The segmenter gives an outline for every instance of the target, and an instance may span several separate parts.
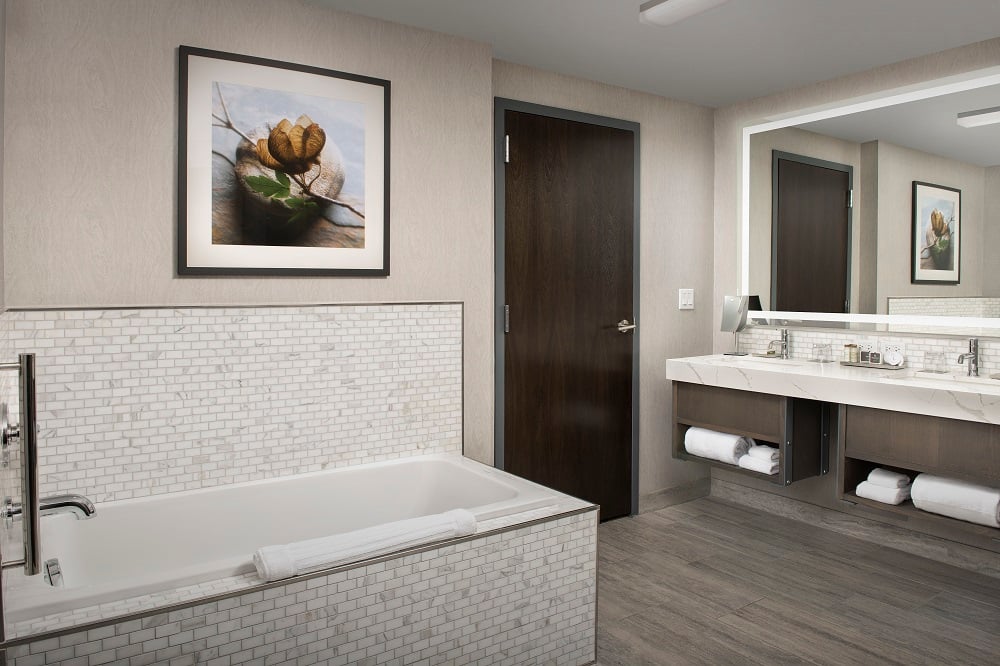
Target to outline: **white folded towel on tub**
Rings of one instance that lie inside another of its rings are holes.
[[[748,450],[747,455],[751,456],[755,458],[767,461],[779,461],[780,457],[779,451],[777,448],[765,445],[751,445]]]
[[[860,483],[855,490],[855,494],[860,497],[887,504],[898,505],[910,497],[911,487],[908,485],[901,487],[889,487],[878,485],[869,480]]]
[[[686,451],[694,455],[736,465],[741,457],[745,455],[753,440],[745,437],[691,426],[686,432],[684,442]]]
[[[739,467],[768,475],[774,475],[778,473],[780,464],[778,460],[764,459],[754,457],[750,455],[745,455],[739,459],[738,463]]]
[[[899,473],[892,472],[882,468],[874,468],[867,477],[868,482],[874,485],[889,488],[901,488],[910,485],[910,478],[906,475]]]
[[[922,510],[978,524],[994,527],[1000,527],[1000,489],[992,488],[961,481],[920,473],[912,483],[911,494],[914,506]]]
[[[470,512],[462,508],[438,514],[393,522],[339,534],[287,544],[262,547],[253,554],[253,562],[260,577],[267,581],[279,580],[351,562],[378,556],[432,542],[473,534],[476,530],[476,517]]]

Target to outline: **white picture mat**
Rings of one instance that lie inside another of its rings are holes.
[[[960,192],[926,183],[915,183],[914,222],[915,241],[911,250],[913,254],[914,278],[919,281],[932,281],[955,282],[959,281],[961,241],[961,225]],[[928,200],[943,200],[948,202],[954,215],[954,224],[950,241],[954,258],[953,269],[930,269],[921,267],[921,249],[925,242],[926,227],[928,223],[928,219],[923,210]]]
[[[381,269],[383,264],[385,210],[383,189],[385,181],[384,88],[376,85],[292,70],[188,54],[187,96],[186,179],[187,191],[186,212],[187,235],[186,240],[187,265],[191,267],[254,268]],[[232,245],[212,244],[212,130],[213,88],[216,81],[351,101],[364,105],[365,129],[365,248],[354,248]]]

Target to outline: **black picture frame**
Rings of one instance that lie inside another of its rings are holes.
[[[961,189],[919,181],[912,181],[911,260],[911,284],[956,285],[960,283],[961,254]]]
[[[385,277],[389,275],[390,81],[318,67],[181,45],[178,49],[179,68],[177,276],[308,276]]]

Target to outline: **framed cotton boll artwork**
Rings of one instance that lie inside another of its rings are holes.
[[[178,275],[288,275],[387,276],[389,271],[389,81],[317,67],[183,46],[179,47],[180,80],[178,186]]]
[[[917,181],[913,181],[912,207],[911,284],[960,284],[961,219],[961,191],[954,188]]]

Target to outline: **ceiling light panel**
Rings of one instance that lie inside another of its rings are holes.
[[[968,128],[1000,123],[1000,106],[986,109],[959,113],[957,119],[957,125]]]
[[[640,22],[662,26],[671,25],[725,3],[729,0],[649,0],[640,5]]]

